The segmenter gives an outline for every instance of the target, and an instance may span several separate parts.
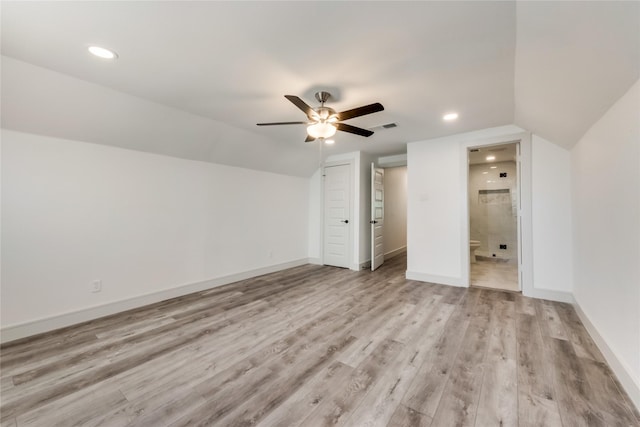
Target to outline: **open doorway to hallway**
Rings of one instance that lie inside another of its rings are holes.
[[[377,168],[372,163],[371,192],[371,270],[373,271],[385,261],[398,256],[406,257],[407,233],[407,169],[406,165],[382,168]]]
[[[472,286],[513,291],[520,291],[519,274],[519,159],[519,143],[509,143],[500,145],[468,148],[469,231],[470,269],[470,285]]]
[[[385,183],[384,181],[385,195],[384,205],[385,215],[384,244],[385,259],[389,259],[397,256],[402,256],[406,257],[407,233],[407,166],[385,167]]]

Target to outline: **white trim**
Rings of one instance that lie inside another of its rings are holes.
[[[501,145],[509,143],[519,143],[520,155],[520,173],[518,177],[519,193],[518,197],[519,205],[519,227],[520,233],[518,237],[519,255],[519,286],[525,296],[533,296],[533,273],[531,201],[532,196],[531,187],[531,134],[527,132],[520,132],[487,138],[464,140],[460,141],[460,159],[462,164],[463,176],[460,202],[462,211],[461,220],[461,261],[465,267],[462,271],[461,286],[470,287],[470,281],[469,243],[470,237],[468,187],[469,174],[468,159],[468,148]],[[553,299],[561,302],[565,299]],[[558,298],[566,298],[565,294]]]
[[[640,386],[630,373],[631,371],[623,361],[619,360],[614,351],[608,345],[576,301],[574,307],[579,317],[589,334],[600,350],[615,375],[635,406],[640,410]]]
[[[526,294],[523,293],[523,296],[539,299],[548,300],[567,303],[574,304],[575,300],[573,294],[569,292],[560,291],[544,289],[535,289],[528,290]]]
[[[18,324],[6,326],[0,330],[0,342],[3,343],[54,330],[117,313],[200,291],[206,290],[239,281],[307,264],[311,260],[305,258],[269,266],[216,278],[184,285],[118,301],[95,306]]]
[[[319,257],[312,257],[308,258],[308,264],[318,265],[322,265],[322,259]]]
[[[409,271],[407,269],[406,274],[406,279],[432,283],[452,286],[461,287],[469,287],[459,278],[455,277],[441,276]]]
[[[384,259],[385,261],[395,257],[404,253],[406,253],[407,249],[406,245],[404,246],[388,252],[384,254]]]

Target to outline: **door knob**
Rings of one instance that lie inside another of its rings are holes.
[[[371,224],[376,224],[379,222],[375,220],[371,220],[370,223]]]
[[[342,223],[348,224],[350,222],[347,220],[341,220]]]

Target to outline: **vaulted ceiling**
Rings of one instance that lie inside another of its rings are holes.
[[[335,145],[323,147],[324,155],[360,150],[380,155],[403,153],[408,142],[514,123],[568,149],[640,76],[640,2],[119,2],[2,2],[2,127],[11,129],[307,177],[317,165],[319,145],[304,143],[305,126],[257,127],[258,122],[303,120],[303,114],[282,96],[286,94],[298,95],[314,106],[313,93],[322,88],[333,94],[330,106],[339,111],[378,101],[386,110],[352,120],[348,123],[377,131],[370,139],[338,132]],[[110,63],[90,56],[85,48],[92,43],[113,49],[120,57]],[[442,115],[453,110],[460,114],[456,122],[443,122]],[[397,123],[395,129],[380,129],[386,123]]]

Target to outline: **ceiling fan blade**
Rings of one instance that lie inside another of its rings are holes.
[[[309,135],[308,134],[305,140],[305,143],[311,142],[315,140],[316,138],[313,137]]]
[[[338,120],[342,121],[361,116],[377,112],[385,110],[381,103],[372,104],[344,111],[337,114]]]
[[[285,99],[286,98],[295,105],[306,114],[309,119],[313,119],[314,116],[316,116],[316,112],[307,104],[300,98],[296,96],[292,95],[285,95]]]
[[[308,122],[296,121],[298,122],[281,122],[263,123],[259,123],[256,125],[261,126],[265,126],[280,125],[284,125],[303,124],[308,124]]]
[[[369,130],[353,126],[343,123],[337,123],[335,125],[337,129],[338,130],[350,133],[356,134],[361,136],[368,137],[374,134],[374,132]]]

